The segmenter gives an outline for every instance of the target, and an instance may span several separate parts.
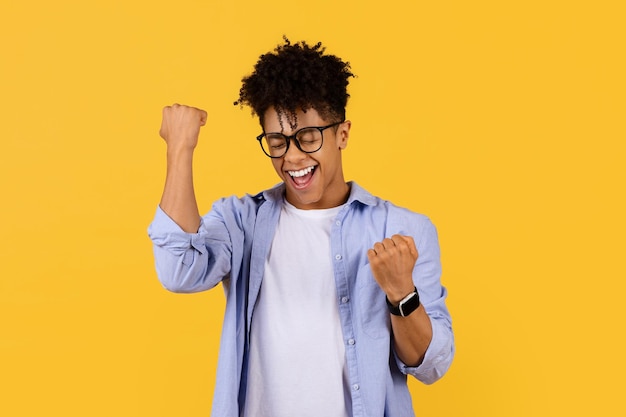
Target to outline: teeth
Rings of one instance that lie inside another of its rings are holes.
[[[288,171],[289,175],[293,177],[301,177],[311,172],[314,168],[313,166],[297,171]]]

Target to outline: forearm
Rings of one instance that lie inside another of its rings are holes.
[[[200,127],[205,125],[207,115],[205,111],[197,108],[175,104],[163,108],[163,119],[159,135],[167,142],[167,172],[165,186],[160,206],[163,211],[187,233],[196,233],[200,225],[200,217],[194,191],[192,163],[194,150],[197,146]]]
[[[167,172],[164,190],[160,203],[161,209],[177,223],[185,232],[192,233],[196,233],[200,224],[200,217],[194,189],[192,164],[193,156],[193,149],[168,147],[167,154]]]
[[[385,293],[390,304],[396,306],[415,289],[412,273],[419,254],[412,237],[397,235],[374,244],[373,248],[368,251],[368,257],[374,278]],[[391,321],[393,334],[394,346],[397,355],[404,363],[416,366],[421,363],[432,338],[432,324],[422,304],[417,309],[406,316],[391,315]]]
[[[391,315],[391,321],[393,336],[394,349],[399,359],[409,366],[417,366],[421,364],[432,339],[433,332],[430,319],[425,310],[422,304],[416,310],[406,317]]]
[[[405,317],[392,315],[391,320],[393,349],[398,368],[404,373],[412,375],[425,384],[431,384],[443,376],[449,367],[454,355],[454,341],[449,313],[445,305],[446,291],[441,285],[440,279],[441,271],[439,249],[436,230],[429,220],[412,233],[419,238],[419,254],[412,238],[395,235],[376,244],[368,253],[372,273],[392,306],[396,306],[409,295],[417,287],[420,298],[421,305]]]

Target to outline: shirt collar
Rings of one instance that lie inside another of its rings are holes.
[[[348,182],[350,189],[350,193],[346,204],[350,204],[356,201],[366,205],[376,205],[376,198],[353,181]],[[276,202],[282,200],[285,192],[285,183],[280,183],[262,193],[264,199],[272,202]]]

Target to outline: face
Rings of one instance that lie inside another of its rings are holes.
[[[271,158],[274,168],[281,179],[286,185],[286,198],[289,203],[300,209],[322,209],[335,207],[344,203],[347,199],[350,190],[343,177],[341,151],[346,148],[351,124],[347,120],[335,128],[330,128],[323,131],[323,145],[319,151],[312,153],[306,153],[299,150],[292,141],[285,155],[279,158]],[[296,112],[297,118],[297,126],[292,130],[286,115],[277,113],[271,106],[264,115],[264,132],[269,133],[279,132],[288,136],[293,134],[299,129],[306,127],[319,127],[326,126],[338,120],[324,120],[315,109],[309,109],[306,113],[300,110]]]

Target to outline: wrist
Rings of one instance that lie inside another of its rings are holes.
[[[394,315],[399,316],[406,317],[414,311],[421,305],[418,292],[416,287],[414,287],[413,290],[406,295],[400,300],[395,304],[390,301],[388,297],[386,297],[386,302],[390,313]]]
[[[167,153],[168,157],[187,157],[193,155],[195,147],[184,143],[167,143]]]
[[[408,295],[415,291],[415,286],[411,280],[407,285],[404,285],[398,289],[392,289],[385,291],[387,299],[392,305],[396,306]]]

